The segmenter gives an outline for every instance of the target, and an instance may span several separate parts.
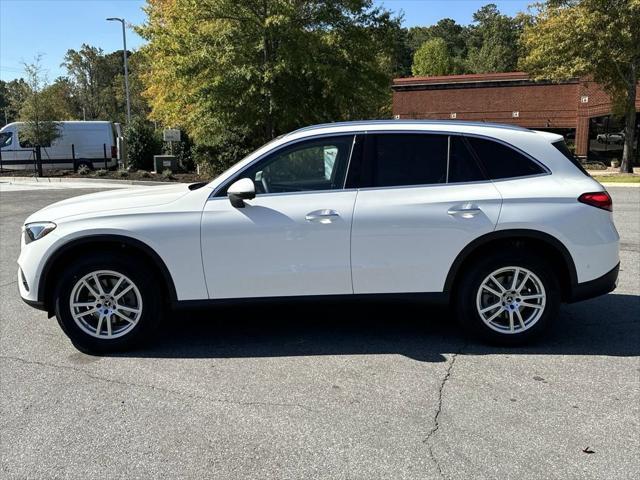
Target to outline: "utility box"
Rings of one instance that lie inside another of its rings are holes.
[[[175,173],[177,170],[177,161],[175,156],[171,155],[154,155],[154,173],[160,173],[165,170],[168,169]]]

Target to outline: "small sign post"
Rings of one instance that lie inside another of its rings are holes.
[[[163,140],[169,143],[170,147],[170,152],[173,156],[173,142],[181,142],[181,131],[178,129],[165,129],[163,132]]]
[[[163,140],[167,142],[171,142],[175,141],[179,142],[181,139],[181,131],[178,129],[165,129],[163,132]]]

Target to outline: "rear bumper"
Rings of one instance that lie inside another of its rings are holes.
[[[613,269],[600,277],[590,281],[582,283],[579,283],[573,286],[570,297],[567,302],[572,303],[592,298],[609,293],[616,288],[620,264],[618,263]]]

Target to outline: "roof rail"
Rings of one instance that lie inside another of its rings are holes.
[[[290,134],[306,131],[334,127],[346,126],[361,127],[365,127],[369,125],[395,125],[399,124],[412,125],[454,125],[471,126],[499,128],[522,131],[529,131],[529,129],[515,125],[474,121],[454,120],[370,120],[352,121],[325,123],[304,127],[291,132]]]

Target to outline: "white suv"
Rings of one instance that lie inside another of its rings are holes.
[[[146,337],[168,307],[201,306],[222,300],[272,297],[396,295],[405,294],[451,303],[462,324],[489,340],[509,344],[518,343],[540,333],[554,318],[562,301],[571,302],[607,293],[615,288],[619,263],[619,237],[612,220],[612,201],[602,186],[586,174],[558,135],[509,126],[461,122],[372,121],[321,125],[301,129],[266,144],[208,184],[178,185],[92,194],[58,202],[31,215],[25,223],[18,273],[20,294],[27,303],[56,316],[62,328],[80,351],[103,352],[126,348]]]

